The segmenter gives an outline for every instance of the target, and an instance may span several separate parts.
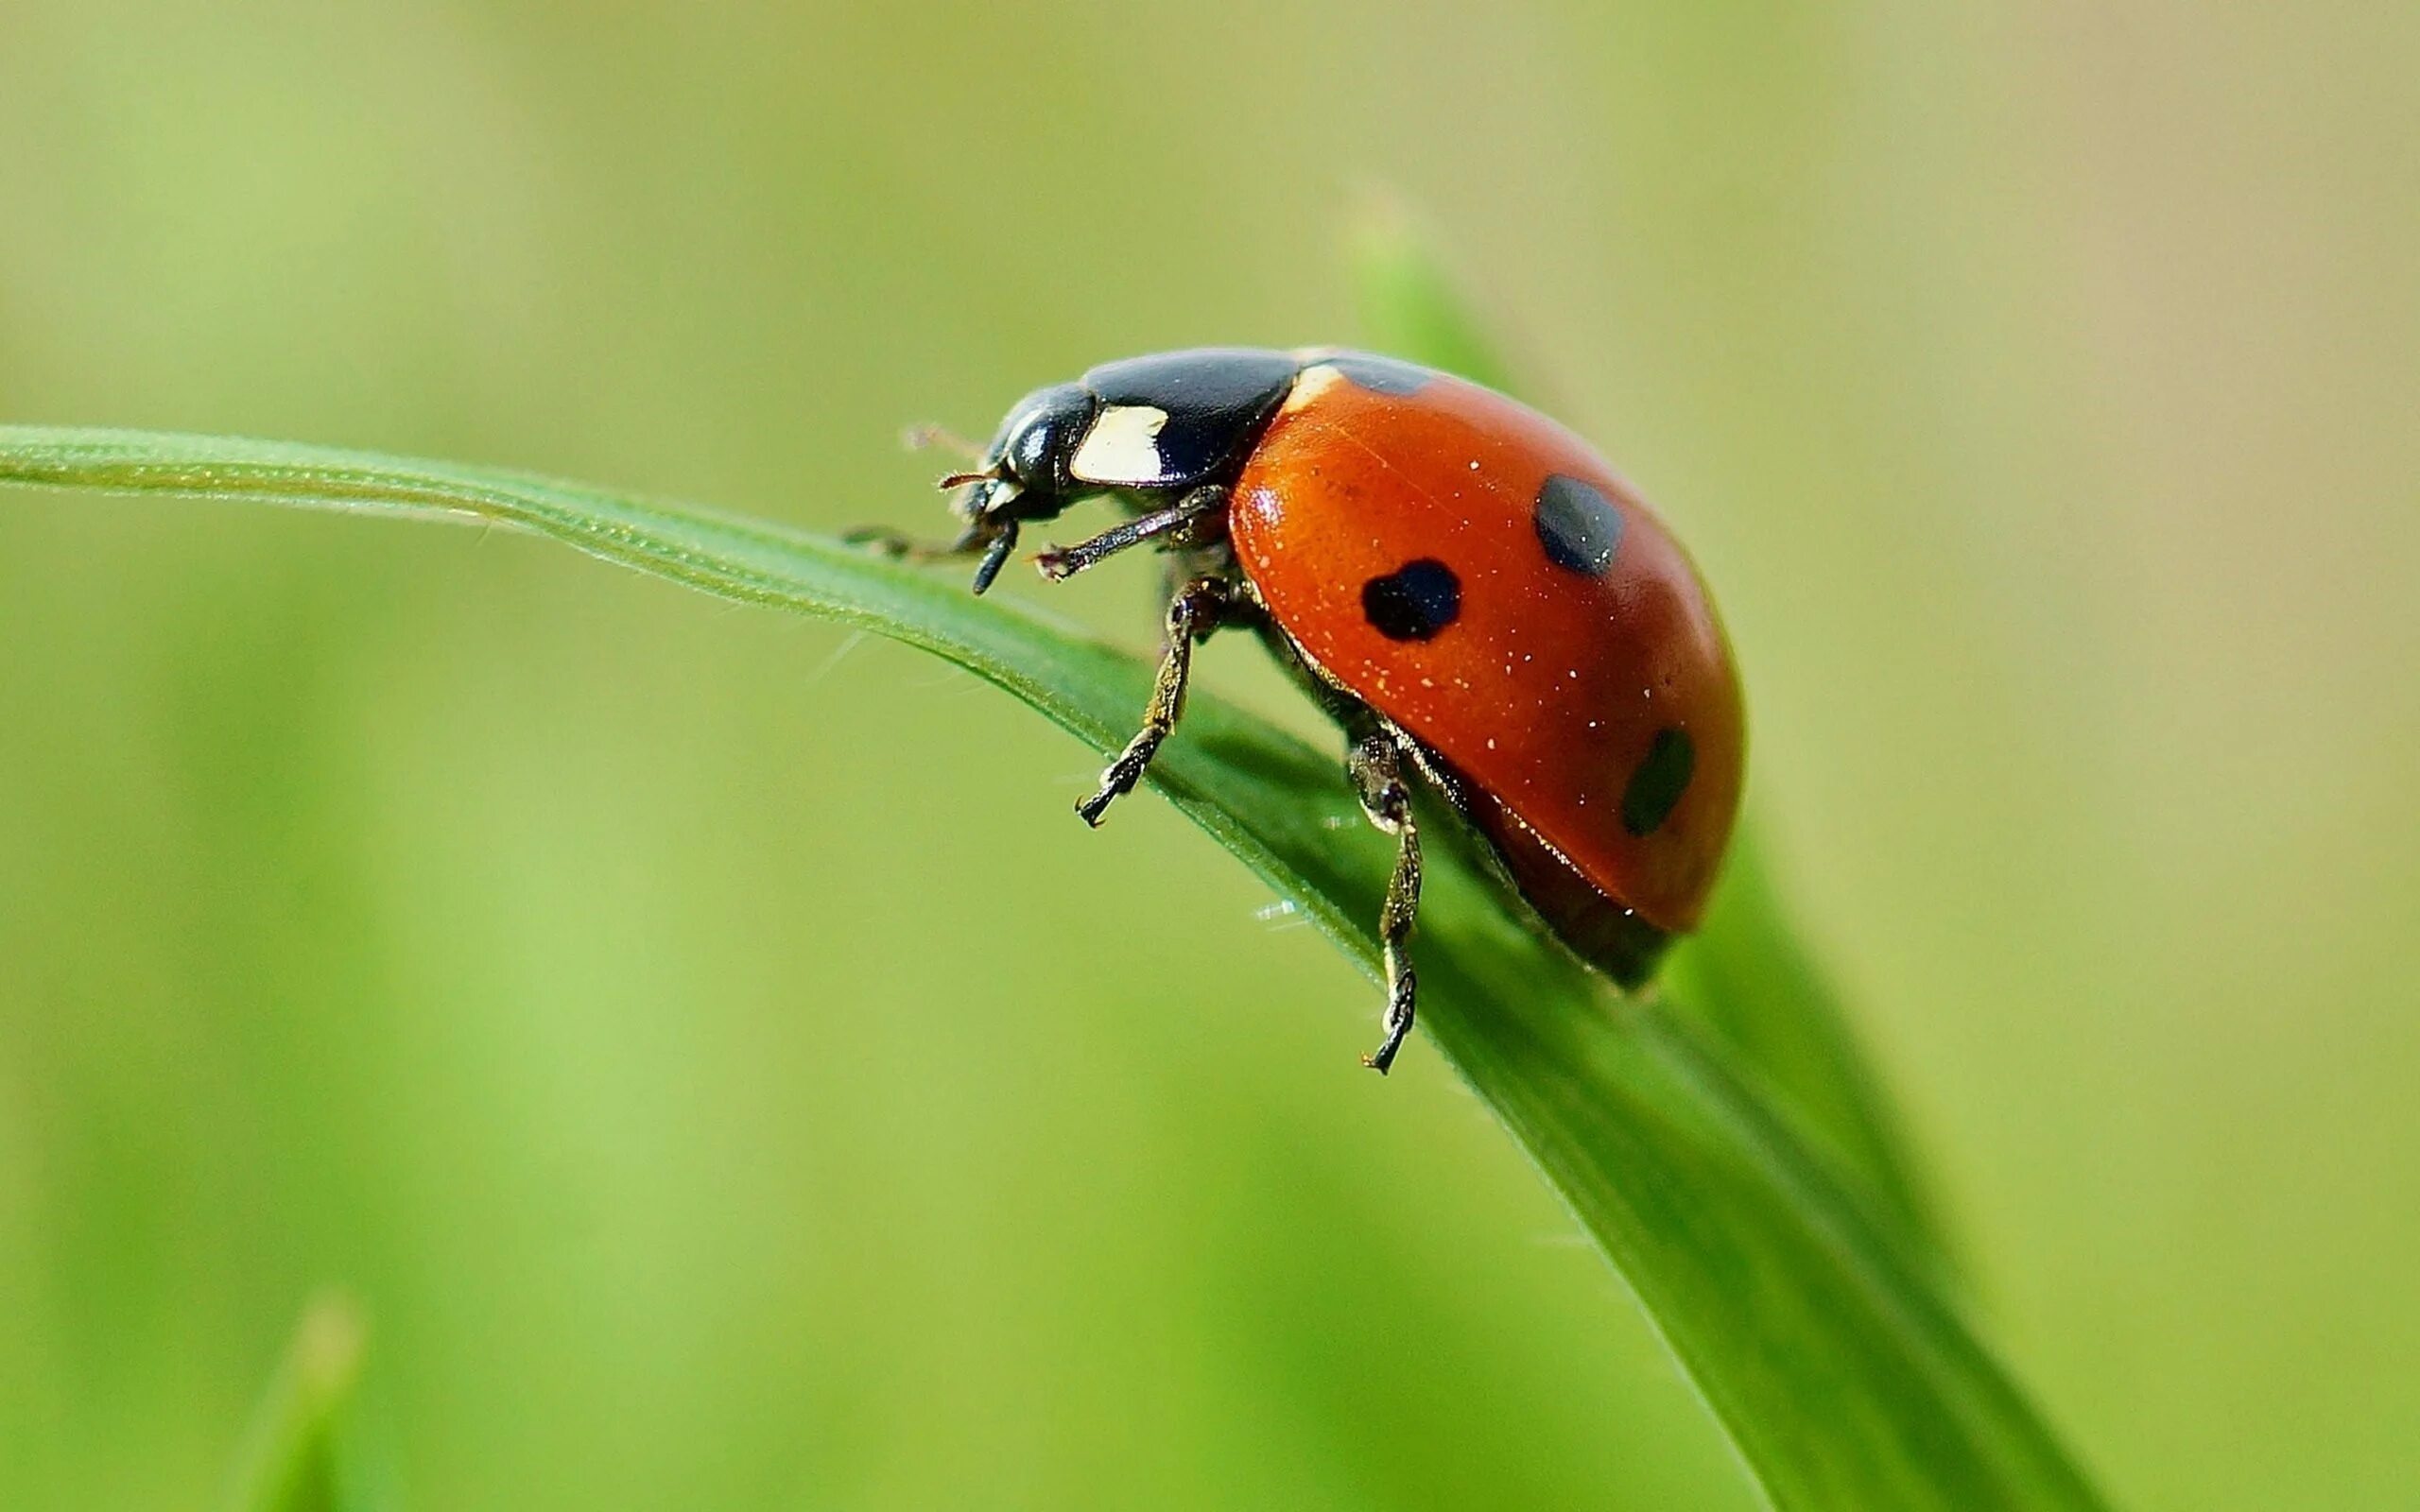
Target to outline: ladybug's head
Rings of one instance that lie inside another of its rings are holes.
[[[1075,501],[1068,460],[1082,440],[1099,405],[1098,400],[1080,384],[1064,384],[1033,391],[1011,410],[982,455],[980,469],[943,476],[941,488],[962,490],[952,507],[967,524],[969,541],[986,543],[974,586],[977,594],[987,589],[1014,545],[1021,523],[1055,519]]]
[[[1063,384],[1030,393],[1010,411],[983,454],[981,470],[942,479],[944,487],[968,489],[956,507],[963,517],[977,524],[1056,519],[1073,501],[1067,462],[1088,428],[1098,407],[1098,400],[1079,384]]]

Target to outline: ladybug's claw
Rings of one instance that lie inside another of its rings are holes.
[[[1139,780],[1158,742],[1152,739],[1148,747],[1143,746],[1149,731],[1136,739],[1103,774],[1098,791],[1077,804],[1077,812],[1090,827],[1098,828],[1111,803],[1117,798],[1131,792]]]
[[[1417,830],[1403,770],[1403,747],[1397,734],[1383,727],[1362,737],[1348,755],[1347,768],[1367,816],[1375,827],[1397,839],[1397,858],[1382,907],[1379,932],[1390,988],[1382,1044],[1363,1059],[1363,1064],[1384,1074],[1388,1071],[1415,1021],[1416,980],[1407,949],[1417,911],[1422,877],[1422,860]]]
[[[1103,773],[1098,792],[1077,805],[1077,811],[1089,826],[1098,827],[1110,804],[1137,784],[1162,743],[1173,730],[1183,709],[1194,643],[1210,635],[1231,606],[1231,588],[1223,578],[1200,577],[1186,583],[1170,601],[1166,621],[1166,646],[1141,729]]]
[[[1402,958],[1400,944],[1389,940],[1386,956],[1394,968],[1394,983],[1387,995],[1387,1037],[1371,1055],[1362,1055],[1362,1064],[1383,1076],[1394,1061],[1394,1053],[1404,1047],[1404,1038],[1410,1035],[1410,1001],[1413,997],[1413,977],[1410,973],[1410,964]]]
[[[1414,974],[1406,964],[1394,980],[1385,1024],[1384,1039],[1377,1050],[1361,1057],[1361,1064],[1383,1074],[1387,1074],[1414,1023]],[[1389,954],[1396,954],[1395,947],[1390,945]]]

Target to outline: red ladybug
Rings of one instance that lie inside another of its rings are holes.
[[[1044,576],[1058,580],[1146,541],[1169,556],[1165,656],[1140,730],[1077,809],[1090,824],[1134,785],[1181,713],[1193,645],[1222,627],[1250,626],[1346,730],[1348,775],[1371,821],[1400,843],[1380,924],[1390,985],[1382,1043],[1365,1063],[1386,1072],[1414,1021],[1414,974],[1407,954],[1420,886],[1420,850],[1407,783],[1416,772],[1484,837],[1507,877],[1558,938],[1625,988],[1644,983],[1672,937],[1696,926],[1736,816],[1744,754],[1741,696],[1723,633],[1703,584],[1660,520],[1588,444],[1540,414],[1482,387],[1394,359],[1348,352],[1200,349],[1117,361],[1028,396],[1010,412],[975,471],[944,478],[965,527],[948,545],[921,545],[882,530],[859,538],[903,556],[979,558],[974,591],[987,589],[1028,522],[1053,520],[1078,500],[1106,495],[1130,517],[1096,538],[1038,557]]]

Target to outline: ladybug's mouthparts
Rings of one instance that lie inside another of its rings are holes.
[[[1016,545],[1020,528],[1015,519],[994,516],[992,527],[994,531],[979,561],[973,581],[972,592],[978,596],[990,588]]]

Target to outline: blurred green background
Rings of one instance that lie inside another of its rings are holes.
[[[929,417],[981,432],[1019,392],[1106,357],[1189,343],[1352,340],[1349,208],[1374,187],[1419,207],[1540,394],[1661,500],[1718,586],[1750,679],[1756,787],[1799,911],[1823,939],[1930,1161],[1991,1336],[2126,1507],[2396,1506],[2420,1478],[2420,1012],[2419,676],[2420,12],[2408,5],[1513,6],[761,6],[0,0],[0,417],[270,435],[526,467],[824,526],[941,519],[898,427]],[[0,498],[0,1506],[206,1505],[308,1297],[341,1282],[372,1320],[364,1435],[411,1506],[1752,1506],[1728,1451],[1603,1263],[1425,1045],[1388,1084],[1356,1071],[1375,999],[1339,957],[1155,799],[1091,836],[1068,814],[1098,758],[967,676],[809,622],[728,608],[522,539],[269,511]],[[1050,595],[1139,647],[1151,574],[1137,569]],[[1302,720],[1241,644],[1208,656],[1207,678]]]

